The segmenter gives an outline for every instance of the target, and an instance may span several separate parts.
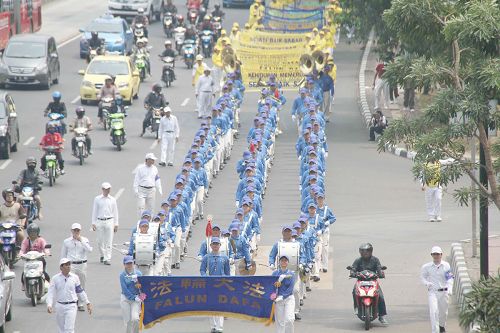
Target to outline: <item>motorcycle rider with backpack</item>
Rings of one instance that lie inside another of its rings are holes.
[[[41,201],[40,197],[39,192],[41,188],[39,184],[40,180],[40,174],[36,168],[37,164],[37,160],[33,157],[28,157],[26,160],[26,164],[27,168],[22,170],[19,175],[17,180],[17,184],[15,188],[15,192],[20,193],[24,187],[28,186],[33,188],[33,197],[37,206],[38,216],[34,217],[40,219],[42,218],[41,209]]]
[[[64,102],[61,102],[62,94],[58,91],[54,91],[52,94],[53,101],[49,103],[44,112],[44,116],[47,116],[49,112],[50,113],[57,113],[62,114],[66,119],[67,115],[67,110]],[[66,132],[66,125],[63,119],[61,119],[60,121],[63,129],[63,134],[67,133]]]
[[[20,251],[20,255],[23,255],[30,251],[36,251],[44,254],[49,257],[50,251],[46,247],[46,240],[40,236],[40,227],[35,223],[33,223],[28,226],[27,231],[28,237],[22,242]],[[43,271],[46,282],[50,282],[50,277],[46,270],[46,263],[45,258],[41,257],[40,260],[43,264]],[[22,286],[24,291],[24,272],[21,277]]]

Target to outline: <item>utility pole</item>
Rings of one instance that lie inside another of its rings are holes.
[[[477,257],[477,200],[474,194],[471,199],[472,219],[472,234],[471,238],[472,252],[472,257]],[[471,164],[474,166],[476,162],[476,140],[474,136],[472,136],[470,141],[471,143]],[[475,182],[471,180],[471,185],[472,193],[475,193],[477,188]],[[471,171],[476,174],[475,168]]]
[[[489,274],[489,256],[488,251],[489,247],[488,240],[488,199],[486,195],[481,195],[480,200],[479,219],[480,217],[480,271],[481,277],[488,278]],[[483,145],[480,141],[480,182],[483,187],[488,190],[488,182],[484,149]],[[488,123],[485,124],[486,138],[488,138]]]

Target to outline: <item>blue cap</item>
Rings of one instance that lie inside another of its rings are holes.
[[[317,197],[319,197],[324,198],[325,196],[323,192],[318,192]]]
[[[292,238],[294,236],[298,236],[298,234],[296,230],[292,230]]]
[[[185,158],[184,163],[191,163],[192,165],[192,161],[191,158]]]
[[[168,199],[166,199],[161,202],[161,206],[165,205],[170,206],[169,201],[168,203]]]
[[[282,231],[288,230],[292,231],[292,227],[288,225],[282,227]]]
[[[226,235],[230,234],[230,230],[228,229],[223,229],[222,231],[221,229],[221,234]]]
[[[150,211],[148,210],[144,210],[141,215],[141,217],[148,216],[150,216],[151,218],[152,215]]]
[[[176,182],[177,185],[179,183],[184,184],[184,182],[185,180],[180,177],[177,177]]]
[[[289,257],[286,255],[281,255],[279,258],[280,262],[282,260],[280,259],[286,258],[287,260],[288,261],[289,261]]]
[[[300,224],[301,223],[302,225],[302,223],[306,223],[307,222],[307,218],[303,216],[300,216],[298,220]]]
[[[243,158],[246,160],[252,157],[252,155],[250,151],[245,151],[243,154]]]
[[[165,216],[166,215],[166,211],[162,209],[158,211],[158,215],[164,215]]]
[[[124,257],[123,260],[123,264],[133,263],[134,262],[134,258],[132,256],[128,255]]]
[[[158,215],[154,216],[153,221],[156,220],[160,220],[161,218],[161,216],[157,214]]]
[[[244,215],[244,212],[242,208],[238,208],[236,211],[236,214],[234,215]]]
[[[194,162],[197,163],[201,163],[201,159],[198,157],[196,158],[195,158]]]
[[[307,89],[305,88],[300,88],[299,91],[300,94],[307,93]]]
[[[149,225],[149,221],[144,219],[142,220],[140,220],[139,225],[139,227],[145,225]]]
[[[175,193],[171,193],[168,199],[169,201],[173,200],[177,200],[177,197]]]
[[[246,189],[247,194],[249,192],[255,192],[255,187],[253,186],[248,186]]]
[[[182,190],[178,189],[177,189],[172,192],[176,195],[177,195],[177,196],[182,194]]]
[[[308,208],[315,207],[313,208],[317,208],[316,204],[314,202],[310,202],[308,205]]]
[[[294,222],[292,226],[294,230],[296,228],[301,228],[301,226],[300,222],[296,221],[298,222]]]
[[[212,230],[216,228],[220,230],[222,229],[218,226],[220,225],[214,224],[212,226]]]
[[[194,139],[195,143],[197,141],[201,141],[200,137],[199,136],[195,136]]]
[[[213,237],[212,236],[211,241],[210,243],[212,244],[216,243],[220,244],[220,240],[219,237]]]

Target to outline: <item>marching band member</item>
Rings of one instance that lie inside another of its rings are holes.
[[[275,312],[275,316],[276,332],[281,333],[294,333],[294,314],[295,300],[293,296],[292,297],[296,278],[296,273],[288,269],[289,258],[285,255],[279,257],[279,268],[271,274],[274,276],[278,276],[278,280],[274,284],[277,289],[277,297],[275,300],[276,305]]]

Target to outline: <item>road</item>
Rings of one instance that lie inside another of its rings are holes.
[[[358,245],[368,240],[375,245],[375,253],[389,268],[383,286],[388,306],[390,327],[381,328],[375,323],[375,330],[388,332],[423,332],[429,329],[425,291],[417,282],[420,265],[430,260],[428,253],[432,245],[439,244],[447,251],[451,242],[469,237],[469,210],[456,206],[449,194],[443,201],[444,223],[426,224],[423,194],[411,177],[411,161],[377,153],[375,146],[367,142],[367,134],[359,116],[355,91],[360,51],[358,46],[341,44],[337,50],[338,78],[334,117],[327,130],[330,152],[326,182],[327,202],[334,210],[338,220],[332,228],[331,268],[316,285],[306,301],[301,322],[296,323],[297,332],[349,332],[361,330],[361,323],[352,314],[351,290],[353,284],[344,268],[356,258]],[[59,179],[55,187],[43,189],[44,219],[40,223],[43,235],[52,245],[53,257],[48,259],[49,274],[56,274],[62,240],[70,235],[69,226],[77,221],[84,226],[83,234],[95,245],[95,234],[89,231],[92,201],[103,181],[108,181],[113,185],[112,194],[121,193],[118,202],[121,218],[120,228],[114,239],[117,244],[127,241],[131,228],[136,222],[135,200],[132,189],[132,171],[143,159],[145,152],[153,151],[159,156],[159,147],[155,145],[152,136],[139,137],[143,116],[142,101],[154,82],[159,80],[161,66],[157,58],[152,56],[153,77],[142,85],[139,98],[130,109],[126,124],[128,141],[121,152],[117,152],[109,141],[108,133],[97,126],[92,135],[94,154],[80,167],[76,159],[65,152],[67,174]],[[77,106],[81,77],[76,73],[86,65],[78,56],[78,39],[70,40],[81,26],[106,9],[103,1],[90,0],[86,3],[70,0],[67,5],[57,1],[46,5],[44,20],[44,32],[53,34],[59,42],[69,41],[59,49],[63,74],[59,83],[49,91],[20,89],[10,91],[15,100],[21,125],[21,146],[10,162],[0,161],[0,176],[4,185],[17,176],[28,156],[42,156],[36,148],[44,129],[43,111],[50,98],[50,92],[60,90],[70,110]],[[281,226],[292,222],[299,216],[298,165],[294,150],[296,131],[289,116],[282,115],[284,133],[277,139],[275,163],[270,175],[268,190],[263,203],[264,211],[263,233],[258,260],[265,262],[268,250],[280,237]],[[85,313],[78,313],[77,332],[108,332],[113,329],[122,330],[118,276],[122,268],[119,254],[115,253],[111,267],[98,264],[98,254],[96,249],[89,257],[87,292],[95,307],[95,313],[90,317]],[[189,71],[179,62],[176,72],[178,79],[165,93],[180,124],[181,139],[177,147],[174,168],[160,168],[163,187],[167,191],[173,188],[174,177],[179,172],[181,159],[187,151],[199,123],[194,112],[194,96]],[[213,185],[204,213],[214,215],[215,222],[227,226],[234,213],[234,193],[237,185],[236,162],[245,148],[246,141],[241,139],[235,142],[232,158]],[[7,332],[52,332],[56,331],[54,318],[46,313],[45,306],[32,307],[20,289],[20,281],[17,277],[15,285],[13,321],[7,324]],[[166,321],[149,330],[153,332],[209,332],[207,318],[185,318]],[[274,328],[267,328],[260,324],[231,319],[225,323],[225,332],[272,332]],[[247,93],[243,104],[241,132],[245,137],[253,118],[257,93]],[[161,53],[164,39],[160,24],[154,23],[150,29],[150,44],[154,46],[153,55]],[[248,13],[243,9],[226,9],[226,28],[234,21],[243,24]],[[195,254],[204,235],[204,226],[196,225],[190,242],[189,255]],[[198,275],[198,263],[187,258],[175,275]],[[456,312],[451,309],[449,331],[458,331]],[[96,121],[97,107],[88,105],[86,114]],[[498,212],[491,212],[491,221],[499,221]],[[289,106],[295,96],[292,92],[286,94]],[[22,266],[19,262],[14,270],[20,277]],[[269,271],[259,269],[259,274],[269,274]]]

